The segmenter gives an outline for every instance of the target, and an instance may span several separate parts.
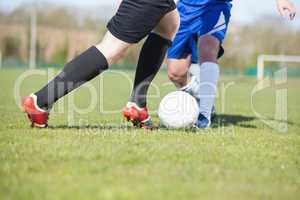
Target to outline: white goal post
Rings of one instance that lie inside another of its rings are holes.
[[[257,77],[258,81],[260,81],[264,79],[264,73],[265,63],[268,62],[279,62],[283,63],[290,62],[299,62],[300,64],[300,56],[296,56],[280,55],[260,55],[257,60]]]

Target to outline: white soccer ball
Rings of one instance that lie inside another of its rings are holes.
[[[195,98],[189,94],[185,92],[181,91],[178,91],[170,93],[168,95],[163,98],[159,106],[159,109],[158,114],[162,125],[168,128],[188,128],[193,126],[196,122],[198,118],[199,113],[199,109],[198,104]]]

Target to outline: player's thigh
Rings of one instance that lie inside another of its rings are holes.
[[[171,80],[175,80],[182,77],[186,77],[188,73],[190,65],[191,65],[191,57],[190,55],[185,58],[177,59],[168,59],[167,62],[168,75]]]
[[[198,42],[199,53],[200,63],[206,62],[208,61],[213,62],[217,62],[217,60],[220,48],[220,42],[217,38],[212,35],[202,35],[204,36],[200,36]]]
[[[179,28],[180,22],[180,18],[177,9],[174,10],[168,13],[160,20],[159,24],[155,27],[154,32],[165,38],[172,40],[174,39],[177,32]]]
[[[109,65],[113,64],[116,62],[125,55],[127,49],[132,45],[117,38],[108,31],[107,32],[104,37],[100,43],[96,45],[96,47],[105,57],[106,58]]]

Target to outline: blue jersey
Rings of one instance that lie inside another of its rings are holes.
[[[222,3],[226,2],[230,2],[233,0],[178,0],[180,1],[186,3],[184,4],[197,5],[202,5],[210,3],[213,3],[224,2]]]

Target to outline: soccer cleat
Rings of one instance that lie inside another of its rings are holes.
[[[31,121],[31,125],[32,127],[45,128],[49,125],[47,123],[48,121],[49,113],[46,111],[40,108],[39,107],[37,104],[37,99],[36,95],[32,94],[30,96],[23,98],[22,103],[22,108],[25,113],[27,113],[27,115],[30,121]]]
[[[195,125],[195,127],[201,129],[210,128],[211,122],[210,120],[205,117],[205,116],[200,113],[197,121]]]
[[[147,129],[153,129],[155,128],[153,124],[150,116],[148,113],[148,109],[146,108],[141,108],[134,103],[130,102],[129,102],[123,110],[123,115],[127,121],[130,121],[135,127]]]

